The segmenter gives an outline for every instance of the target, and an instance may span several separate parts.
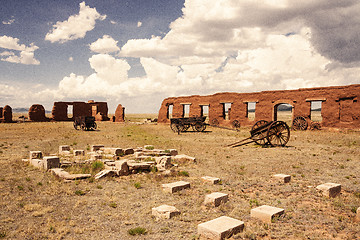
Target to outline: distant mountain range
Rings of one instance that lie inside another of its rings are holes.
[[[13,107],[12,112],[17,113],[28,113],[29,109],[27,108],[14,108]],[[51,113],[51,111],[49,111],[45,110],[45,113]]]

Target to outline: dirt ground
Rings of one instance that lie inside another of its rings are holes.
[[[296,132],[292,131],[290,140],[285,148],[263,148],[253,144],[235,148],[228,148],[223,146],[249,136],[249,128],[242,127],[240,132],[231,131],[209,127],[204,133],[188,132],[178,135],[172,132],[168,125],[138,124],[123,124],[108,122],[98,122],[98,131],[75,131],[71,122],[27,123],[0,124],[0,238],[7,239],[198,239],[197,224],[225,215],[245,222],[245,231],[236,235],[233,239],[360,239],[360,223],[354,223],[355,212],[360,205],[360,131],[330,130]],[[110,147],[137,147],[151,144],[160,149],[177,149],[179,153],[196,157],[196,163],[179,164],[177,170],[189,172],[189,176],[179,175],[166,177],[156,172],[138,174],[120,177],[109,177],[98,180],[80,180],[68,183],[59,180],[47,172],[36,169],[23,163],[21,159],[28,158],[29,151],[40,150],[46,155],[57,152],[59,145],[70,145],[75,149],[87,150],[91,144],[103,144]],[[269,225],[250,217],[250,209],[264,204],[285,209],[285,214]],[[151,216],[151,209],[163,204],[173,205],[180,210],[181,214],[169,220],[158,220]],[[205,195],[212,192],[220,192],[229,194],[229,201],[216,208],[203,206]],[[341,195],[335,198],[325,197],[314,188],[325,182],[338,183],[342,185]],[[174,182],[181,180],[191,182],[191,189],[171,194],[162,191],[161,184]],[[291,182],[286,184],[277,182],[271,175],[279,173],[292,175]],[[221,177],[221,184],[213,185],[200,180],[202,176]],[[145,235],[129,235],[128,230],[141,227],[147,230]]]

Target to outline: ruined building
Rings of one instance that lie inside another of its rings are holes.
[[[125,108],[120,104],[119,104],[116,109],[115,114],[113,118],[113,122],[125,122]]]
[[[171,118],[201,116],[207,115],[210,123],[214,123],[225,126],[229,126],[236,120],[242,125],[253,125],[256,121],[261,120],[273,121],[278,119],[277,111],[280,104],[288,104],[292,106],[292,119],[298,116],[303,116],[311,120],[311,109],[313,104],[321,105],[321,114],[322,120],[321,125],[325,127],[352,128],[360,128],[360,102],[358,102],[360,95],[360,84],[355,85],[302,89],[294,90],[272,91],[266,91],[251,93],[218,93],[213,95],[201,96],[170,97],[163,100],[161,107],[159,111],[158,122],[163,123],[169,123]],[[255,108],[255,118],[250,120],[249,113]]]
[[[4,108],[0,107],[0,122],[5,123],[10,123],[14,122],[12,120],[12,108],[8,105],[7,104]]]

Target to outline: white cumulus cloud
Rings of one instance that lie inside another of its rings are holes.
[[[58,42],[63,43],[75,39],[84,38],[87,32],[93,30],[95,26],[96,20],[104,20],[106,17],[106,15],[100,15],[95,8],[93,8],[86,6],[85,2],[80,2],[80,9],[79,14],[71,16],[67,20],[62,22],[58,21],[53,27],[50,32],[46,34],[45,39],[52,42]]]
[[[101,38],[89,45],[91,51],[98,53],[109,53],[116,52],[120,51],[120,49],[117,45],[118,41],[116,41],[111,37],[109,35],[105,35]]]

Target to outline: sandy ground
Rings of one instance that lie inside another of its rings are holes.
[[[355,212],[360,205],[360,132],[327,130],[317,131],[291,132],[291,138],[286,148],[263,148],[253,144],[235,148],[223,146],[249,136],[249,128],[242,127],[240,132],[230,131],[209,127],[205,133],[188,132],[178,135],[172,132],[168,125],[151,125],[119,124],[108,122],[98,122],[98,130],[86,132],[74,130],[70,121],[58,123],[28,123],[0,124],[0,238],[7,239],[198,239],[197,224],[225,215],[245,222],[244,232],[234,236],[233,239],[360,239],[360,224],[354,222]],[[189,176],[175,176],[165,177],[159,173],[144,173],[114,178],[110,177],[98,180],[83,180],[65,183],[48,173],[24,164],[20,159],[27,158],[30,150],[39,150],[46,154],[57,153],[59,145],[70,145],[75,149],[88,149],[91,144],[103,144],[110,147],[136,147],[151,144],[160,149],[178,148],[179,153],[196,157],[196,163],[179,164],[177,170],[189,172]],[[267,224],[250,217],[250,209],[265,204],[285,209],[285,214],[271,224]],[[158,220],[151,216],[151,209],[163,204],[176,206],[182,214],[169,220]],[[342,184],[342,194],[335,198],[325,197],[314,188],[327,181]],[[216,208],[206,207],[202,204],[206,195],[212,192],[221,192],[229,194],[229,201]],[[161,184],[181,180],[191,182],[191,188],[174,194],[169,194],[162,191]],[[292,175],[292,181],[286,184],[278,182],[271,176],[277,172]],[[201,181],[201,177],[206,175],[222,178],[221,184],[213,185]],[[137,227],[146,228],[146,235],[130,236],[128,230]]]

